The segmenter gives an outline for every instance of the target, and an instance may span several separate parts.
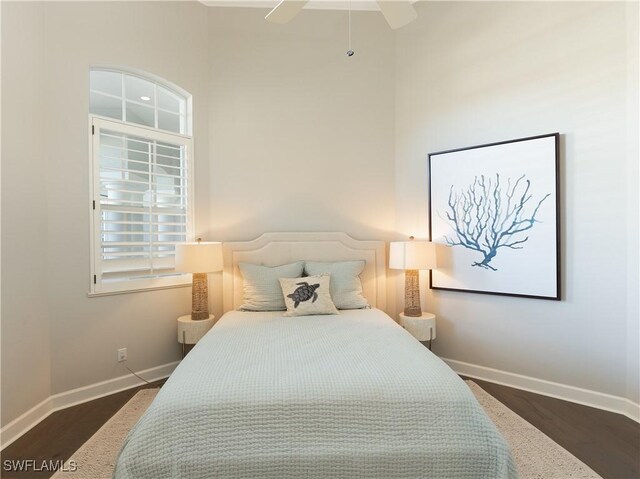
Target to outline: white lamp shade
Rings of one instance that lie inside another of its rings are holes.
[[[190,273],[205,273],[221,271],[223,266],[222,253],[222,244],[218,242],[198,242],[196,243],[182,243],[176,244],[175,257],[175,269],[177,272]]]
[[[434,243],[427,241],[415,241],[395,242],[390,243],[389,269],[412,270],[424,270],[435,269],[437,265],[436,247]]]

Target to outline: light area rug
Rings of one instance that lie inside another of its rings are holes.
[[[158,388],[141,390],[132,398],[65,462],[64,467],[51,477],[57,479],[111,479],[117,457],[124,440],[131,429],[150,405],[158,392]]]
[[[599,475],[539,430],[516,414],[471,381],[466,381],[476,398],[509,444],[517,466],[521,479],[603,479]],[[54,479],[107,479],[111,477],[120,448],[128,432],[142,415],[156,396],[158,389],[144,389],[139,392],[108,421],[84,444],[72,456],[65,464],[64,468],[53,476]]]
[[[472,381],[465,381],[482,407],[501,433],[509,445],[521,479],[603,479],[598,474],[531,424],[512,411]]]

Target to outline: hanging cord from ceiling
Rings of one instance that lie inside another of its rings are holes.
[[[352,49],[352,36],[351,32],[352,22],[351,0],[349,0],[348,3],[348,47],[347,56],[351,57],[352,56],[354,55],[354,51]]]

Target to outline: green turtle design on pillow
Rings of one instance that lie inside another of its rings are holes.
[[[320,287],[320,284],[316,284],[310,285],[306,282],[300,282],[295,284],[299,286],[292,294],[286,296],[294,301],[294,308],[297,308],[301,302],[305,302],[312,298],[312,304],[317,300],[318,296],[316,289]]]

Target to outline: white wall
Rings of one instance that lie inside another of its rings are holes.
[[[491,2],[436,2],[419,5],[419,20],[399,31],[396,40],[396,198],[397,231],[428,235],[427,171],[426,155],[431,152],[559,131],[561,135],[562,272],[563,302],[523,299],[440,291],[427,293],[425,308],[438,314],[439,330],[435,351],[443,357],[620,396],[628,395],[626,371],[637,378],[637,312],[638,292],[630,278],[637,277],[637,160],[629,146],[638,141],[637,88],[626,84],[634,68],[637,76],[637,33],[627,36],[627,9],[634,10],[623,3]],[[626,111],[635,91],[634,110]],[[630,53],[635,40],[636,58]],[[637,381],[632,396],[637,400]]]
[[[48,397],[50,393],[50,348],[49,344],[50,318],[47,303],[47,259],[46,164],[42,139],[44,120],[42,116],[42,64],[44,51],[43,10],[34,4],[19,4],[2,2],[2,174],[2,312],[1,336],[2,418],[4,424]],[[11,43],[4,41],[10,37]]]
[[[288,25],[276,25],[264,21],[265,9],[217,8],[210,12],[211,101],[210,105],[211,177],[211,237],[223,240],[249,240],[269,231],[344,231],[358,239],[391,239],[394,228],[394,61],[393,34],[380,15],[373,12],[359,12],[353,15],[354,57],[347,57],[347,12],[303,11]],[[214,302],[219,311],[222,299],[216,295]]]
[[[190,308],[190,290],[186,288],[95,298],[89,298],[89,219],[88,74],[91,65],[122,65],[144,70],[176,83],[193,94],[196,167],[200,173],[195,184],[196,205],[196,228],[205,228],[209,217],[208,182],[208,8],[198,3],[139,2],[123,3],[3,3],[3,138],[7,138],[3,144],[2,338],[3,426],[46,396],[127,374],[123,366],[116,361],[116,349],[128,347],[128,366],[137,371],[176,361],[180,350],[175,338],[175,318]]]
[[[205,228],[208,215],[208,128],[207,7],[195,2],[46,3],[45,93],[47,117],[46,140],[47,144],[49,296],[49,309],[51,321],[51,342],[52,392],[57,393],[127,373],[116,361],[116,349],[128,347],[128,366],[136,371],[168,363],[180,358],[175,333],[175,318],[190,309],[190,290],[186,288],[95,298],[87,298],[89,271],[89,171],[87,130],[88,100],[88,72],[91,65],[120,65],[134,67],[157,75],[184,88],[193,95],[194,110],[195,164],[198,174],[195,185],[196,232]]]
[[[29,69],[15,69],[16,81],[3,83],[3,93],[16,99],[3,110],[3,118],[13,118],[19,111],[25,121],[14,124],[20,141],[30,142],[44,171],[33,183],[30,163],[13,161],[2,150],[8,166],[3,177],[3,194],[17,190],[32,203],[7,205],[3,234],[11,230],[13,215],[22,222],[25,235],[28,228],[47,232],[46,241],[40,233],[3,242],[3,259],[34,249],[32,265],[42,269],[36,283],[44,299],[31,314],[45,325],[27,342],[13,342],[26,323],[3,321],[3,368],[15,368],[15,374],[3,374],[3,425],[48,395],[128,374],[116,361],[116,349],[128,347],[128,366],[137,371],[178,360],[180,350],[175,337],[175,318],[190,309],[189,288],[89,298],[89,265],[88,72],[91,65],[122,65],[144,70],[176,83],[193,94],[196,171],[196,233],[210,240],[251,239],[266,231],[303,230],[346,231],[356,237],[387,239],[394,227],[394,101],[393,36],[378,15],[361,13],[355,23],[361,48],[353,59],[346,58],[346,13],[319,12],[318,18],[305,12],[291,29],[264,23],[264,10],[210,9],[196,2],[144,2],[114,3],[74,2],[3,6],[4,19],[10,24],[30,12],[44,19],[30,24],[23,35],[17,28],[3,32],[3,42],[17,62],[25,51],[18,47],[23,36],[43,50],[30,60]],[[3,299],[19,286],[22,294],[3,305],[3,317],[9,317],[26,304],[31,285],[16,285],[14,273],[27,268],[17,259],[3,261]],[[33,374],[30,361],[44,369],[34,400],[20,389]],[[210,276],[213,313],[221,314],[221,274]],[[43,137],[34,142],[26,120],[41,117]],[[31,109],[19,109],[31,90],[36,92]]]
[[[116,348],[128,347],[130,368],[140,370],[176,361],[175,318],[189,309],[189,288],[94,298],[87,298],[89,274],[88,70],[91,65],[123,65],[145,70],[182,86],[194,95],[196,166],[196,232],[207,239],[246,240],[270,230],[346,231],[356,238],[393,239],[407,234],[427,234],[426,154],[431,151],[556,131],[563,133],[563,303],[426,291],[424,308],[439,314],[438,352],[442,356],[637,399],[637,256],[637,110],[627,106],[637,89],[637,29],[630,17],[638,5],[587,3],[430,3],[418,5],[420,20],[394,34],[378,13],[365,12],[354,14],[354,57],[346,58],[346,12],[305,11],[286,27],[265,23],[263,9],[209,9],[196,2],[139,2],[2,3],[3,104],[2,247],[2,425],[49,395],[126,374],[115,358]],[[222,303],[220,275],[211,275],[212,311],[219,315]],[[402,307],[402,286],[391,281],[390,314]]]

